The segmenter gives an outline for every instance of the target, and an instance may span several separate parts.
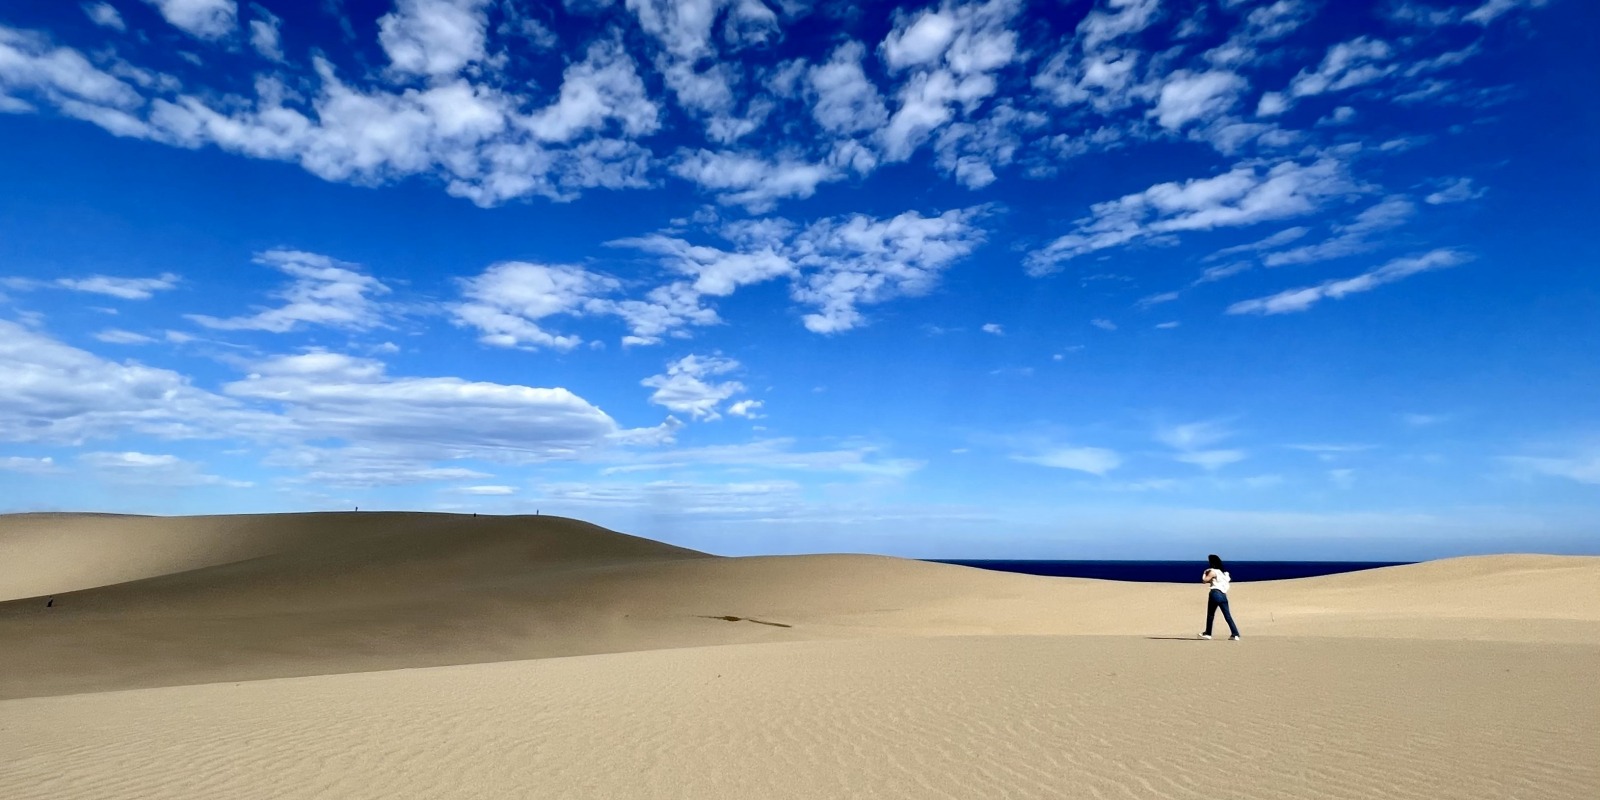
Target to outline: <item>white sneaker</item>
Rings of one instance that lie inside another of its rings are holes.
[[[1238,635],[1232,635],[1229,640],[1232,641],[1240,641],[1241,637]]]
[[[1210,634],[1202,633],[1198,635],[1200,639],[1209,640],[1213,637]]]

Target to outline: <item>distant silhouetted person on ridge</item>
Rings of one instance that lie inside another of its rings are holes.
[[[1210,585],[1206,626],[1200,638],[1211,639],[1216,612],[1220,608],[1231,632],[1230,640],[1237,641],[1241,638],[1237,627],[1230,613],[1228,593],[1231,577],[1219,556],[1211,553],[1208,557],[1209,566],[1202,574],[1202,582]]]

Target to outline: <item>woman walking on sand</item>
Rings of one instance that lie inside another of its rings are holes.
[[[1202,582],[1210,586],[1206,627],[1200,638],[1211,639],[1216,611],[1220,608],[1231,632],[1230,641],[1238,641],[1241,637],[1229,609],[1228,589],[1232,579],[1219,555],[1211,554],[1208,558],[1209,565],[1202,575]]]

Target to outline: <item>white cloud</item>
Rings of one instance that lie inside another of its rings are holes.
[[[1001,101],[985,116],[975,121],[957,121],[944,126],[935,141],[938,166],[967,188],[978,189],[989,185],[997,179],[996,168],[1012,163],[1018,150],[1023,146],[1023,136],[1046,125],[1050,117],[1037,111],[1020,111],[1008,101]]]
[[[1289,444],[1288,448],[1313,454],[1321,461],[1330,462],[1353,453],[1358,453],[1374,449],[1376,445],[1364,444]]]
[[[983,210],[969,207],[926,218],[913,210],[883,221],[862,215],[821,220],[807,227],[792,243],[793,261],[809,270],[793,287],[794,299],[819,308],[802,319],[807,329],[817,333],[834,333],[853,329],[865,321],[858,306],[881,303],[900,296],[919,296],[934,287],[945,268],[972,253],[984,240],[984,233],[975,223]]]
[[[719,297],[729,296],[740,287],[794,274],[795,265],[781,249],[781,242],[764,241],[755,243],[751,250],[731,252],[711,247],[693,245],[681,239],[655,234],[650,236],[615,240],[608,245],[634,248],[661,256],[669,268],[692,279],[690,284],[695,294]]]
[[[30,474],[48,474],[61,471],[51,457],[30,457],[9,456],[0,458],[0,470]]]
[[[1193,121],[1209,119],[1225,113],[1235,105],[1240,94],[1248,88],[1248,82],[1240,76],[1230,71],[1215,70],[1197,74],[1186,70],[1180,70],[1171,74],[1161,88],[1157,105],[1148,115],[1155,118],[1164,129],[1176,130]]]
[[[1169,321],[1165,322],[1159,323],[1154,326],[1157,329],[1171,329],[1180,327],[1181,323],[1177,321]]]
[[[635,507],[662,510],[669,509],[675,514],[747,517],[762,515],[781,515],[790,519],[803,507],[801,486],[796,482],[784,480],[699,482],[675,480],[659,480],[642,483],[608,482],[603,483],[555,482],[541,484],[537,487],[541,500],[549,506],[604,507]]]
[[[641,28],[660,43],[673,56],[691,61],[714,54],[716,48],[713,29],[715,21],[719,18],[725,20],[721,38],[727,43],[736,46],[760,43],[771,37],[778,27],[777,16],[762,3],[755,0],[626,0],[625,5],[636,17]]]
[[[1025,258],[1029,273],[1038,277],[1058,271],[1062,263],[1082,255],[1128,244],[1156,235],[1247,225],[1304,215],[1317,210],[1325,199],[1357,191],[1341,162],[1325,156],[1305,165],[1291,160],[1275,163],[1264,171],[1249,161],[1214,177],[1158,184],[1140,192],[1091,206],[1091,216],[1078,221],[1074,230]]]
[[[130,85],[91,64],[82,54],[73,49],[53,47],[46,37],[0,25],[0,96],[19,93],[36,94],[73,116],[83,116],[92,109],[108,112],[124,112],[142,103],[141,95]]]
[[[1093,50],[1106,42],[1144,30],[1158,17],[1160,10],[1160,0],[1105,0],[1105,10],[1097,8],[1091,11],[1080,23],[1077,30],[1085,50]]]
[[[1119,328],[1113,321],[1101,318],[1091,319],[1090,324],[1097,328],[1107,331],[1114,331]]]
[[[592,43],[583,61],[572,64],[565,70],[558,98],[553,104],[520,121],[521,125],[545,142],[569,142],[580,135],[602,130],[608,121],[615,120],[627,136],[640,136],[655,132],[659,126],[659,108],[649,99],[647,90],[632,61],[619,42],[609,40]]]
[[[1424,427],[1434,425],[1445,421],[1449,418],[1444,415],[1408,412],[1400,415],[1402,421],[1411,426],[1416,427]]]
[[[955,36],[957,28],[956,20],[947,8],[944,12],[928,9],[908,21],[902,21],[883,41],[882,48],[884,59],[891,68],[897,69],[933,63],[941,58]]]
[[[235,435],[273,428],[271,416],[248,411],[233,401],[193,387],[187,378],[175,372],[133,362],[115,363],[69,346],[13,322],[0,320],[0,384],[7,389],[0,393],[0,440],[16,442],[46,442],[73,444],[134,434],[173,438],[214,437],[231,430]]]
[[[1379,243],[1372,241],[1371,235],[1397,227],[1409,221],[1415,213],[1415,205],[1407,198],[1395,194],[1360,212],[1352,222],[1333,226],[1335,235],[1321,242],[1266,255],[1262,262],[1269,267],[1307,263],[1348,256],[1375,248]]]
[[[105,27],[120,31],[125,30],[125,23],[116,8],[105,2],[85,3],[82,7],[87,16],[96,24]]]
[[[1177,451],[1172,457],[1177,461],[1198,466],[1208,471],[1215,471],[1223,467],[1243,460],[1247,457],[1244,452],[1236,449],[1220,449],[1213,446],[1233,436],[1233,432],[1219,421],[1202,421],[1163,427],[1156,431],[1155,438]]]
[[[3,278],[4,285],[15,290],[30,290],[44,287],[104,295],[129,300],[143,300],[152,298],[155,292],[170,290],[176,287],[180,277],[173,273],[164,273],[154,278],[128,278],[100,275],[95,275],[84,278],[61,278],[48,282],[22,278]]]
[[[1081,471],[1102,477],[1122,464],[1122,459],[1115,451],[1103,448],[1089,447],[1057,447],[1036,454],[1012,455],[1013,460],[1054,468]]]
[[[715,310],[701,304],[701,295],[686,282],[679,281],[650,290],[644,300],[624,300],[613,303],[609,309],[626,321],[632,332],[621,340],[625,346],[659,344],[663,335],[685,338],[684,327],[713,325],[721,322]]]
[[[1194,281],[1194,285],[1218,281],[1249,270],[1253,268],[1253,263],[1246,261],[1240,261],[1233,263],[1211,267],[1204,270],[1202,276]]]
[[[1219,449],[1217,450],[1205,450],[1179,453],[1173,456],[1175,460],[1199,466],[1209,471],[1214,471],[1222,467],[1245,459],[1246,455],[1241,450]]]
[[[1353,107],[1347,106],[1341,106],[1336,108],[1326,116],[1318,120],[1316,125],[1320,127],[1332,127],[1346,125],[1353,121],[1357,115]]]
[[[237,8],[235,0],[144,0],[149,4],[154,5],[168,22],[194,36],[203,39],[219,39],[229,34],[235,28]]]
[[[1356,470],[1350,468],[1328,469],[1328,475],[1331,482],[1339,488],[1344,489],[1351,488],[1355,482],[1355,476]]]
[[[1437,27],[1459,23],[1461,12],[1458,8],[1441,9],[1417,2],[1399,2],[1391,4],[1386,13],[1387,18],[1393,21],[1410,23],[1425,27]]]
[[[148,336],[120,329],[108,329],[96,333],[94,338],[105,343],[132,345],[152,343],[156,340]]]
[[[763,401],[751,399],[734,402],[729,408],[727,412],[731,415],[751,419],[759,419],[765,416],[757,412],[764,406]]]
[[[688,414],[695,419],[714,420],[721,416],[717,408],[723,401],[746,390],[738,381],[711,382],[705,379],[739,370],[740,366],[736,360],[715,356],[702,356],[690,355],[668,365],[667,373],[646,378],[640,384],[657,390],[649,398],[651,402],[676,412]]]
[[[1224,248],[1207,256],[1205,260],[1214,260],[1225,256],[1264,250],[1274,249],[1301,239],[1311,231],[1308,227],[1297,226],[1280,231],[1262,239],[1248,243]]]
[[[1003,327],[999,324],[993,323],[985,323],[981,329],[983,332],[998,336],[1004,335]]]
[[[1315,6],[1304,0],[1278,0],[1272,3],[1252,9],[1246,17],[1243,25],[1223,44],[1205,53],[1205,59],[1219,66],[1241,66],[1260,61],[1269,50],[1268,44],[1284,37],[1301,27],[1315,15]]]
[[[659,343],[663,335],[682,335],[682,328],[693,325],[711,325],[721,322],[714,309],[703,305],[703,297],[727,297],[741,287],[792,274],[796,268],[786,253],[781,252],[782,238],[788,234],[787,223],[782,223],[780,232],[748,240],[749,250],[731,252],[708,246],[694,245],[684,240],[657,234],[608,242],[609,246],[630,247],[661,256],[668,268],[691,279],[676,281],[651,290],[643,300],[621,300],[604,305],[603,310],[621,317],[630,325],[631,334],[624,338],[624,345],[646,345]]]
[[[495,477],[485,471],[461,467],[430,466],[430,461],[437,458],[457,458],[459,452],[421,446],[378,442],[331,448],[297,445],[274,452],[262,461],[265,466],[298,470],[299,474],[287,479],[286,483],[324,487],[346,487],[365,488],[414,484],[485,480]],[[517,460],[495,453],[504,460]],[[467,451],[479,456],[484,451]]]
[[[564,315],[580,315],[604,312],[608,307],[602,297],[621,286],[615,279],[569,265],[548,265],[524,262],[503,262],[491,266],[478,276],[461,280],[464,301],[451,307],[456,323],[476,328],[483,333],[479,341],[499,347],[545,347],[568,351],[584,342],[580,336],[554,334],[542,327],[549,318]]]
[[[915,16],[898,16],[894,30],[885,38],[882,52],[892,71],[911,70],[911,74],[897,94],[899,105],[885,126],[878,130],[877,140],[887,161],[904,161],[940,127],[953,120],[958,110],[968,116],[999,88],[994,73],[1019,57],[1017,35],[1007,27],[1021,9],[1018,0],[997,0],[962,5],[946,0],[937,11],[929,9]]]
[[[130,87],[91,67],[74,51],[50,51],[38,41],[29,46],[26,89],[42,93],[67,113],[87,119],[120,135],[136,136],[185,147],[214,146],[248,156],[295,162],[325,180],[374,184],[408,175],[429,174],[444,182],[446,191],[486,207],[531,194],[568,201],[585,189],[647,186],[651,154],[631,139],[655,131],[659,112],[646,95],[629,56],[614,40],[592,44],[584,60],[568,67],[560,93],[550,103],[487,83],[452,77],[448,71],[435,75],[425,88],[361,90],[341,81],[326,58],[312,57],[320,88],[309,98],[273,75],[257,76],[254,99],[203,94],[151,99],[144,117],[135,115],[144,99]],[[61,87],[97,93],[89,99],[65,94]],[[420,54],[417,69],[434,69]],[[0,49],[6,45],[5,29],[0,29]]]
[[[723,227],[723,235],[741,246],[732,252],[659,234],[614,241],[611,245],[631,247],[660,255],[669,268],[687,278],[653,289],[645,299],[610,303],[608,310],[625,318],[634,331],[624,344],[652,344],[688,325],[714,324],[719,321],[714,310],[702,306],[702,298],[728,296],[740,287],[780,277],[792,277],[791,296],[798,302],[819,307],[817,312],[804,316],[805,327],[820,334],[854,329],[865,321],[858,306],[885,302],[898,297],[920,295],[936,284],[942,271],[974,250],[984,239],[975,222],[983,210],[969,207],[928,218],[911,211],[886,220],[859,215],[819,220],[798,231],[784,219],[755,220]]]
[[[1473,185],[1473,179],[1466,177],[1462,177],[1452,181],[1439,190],[1429,194],[1425,198],[1425,202],[1434,205],[1462,202],[1479,198],[1485,195],[1487,190]]]
[[[1125,108],[1146,97],[1150,88],[1138,83],[1136,71],[1143,54],[1139,51],[1110,49],[1079,55],[1069,47],[1062,50],[1050,59],[1033,78],[1034,87],[1044,92],[1053,104],[1067,108],[1085,102],[1100,114],[1107,114]]]
[[[498,485],[464,486],[454,490],[462,494],[478,496],[508,496],[517,493],[517,488],[512,486]]]
[[[781,199],[810,197],[821,183],[842,179],[843,173],[833,166],[809,162],[792,155],[779,155],[770,160],[757,153],[715,152],[703,150],[684,153],[672,168],[674,173],[718,194],[718,200],[723,203],[742,206],[753,213],[769,210]]]
[[[258,5],[252,8],[257,18],[249,21],[250,43],[257,53],[270,60],[282,61],[284,57],[281,47],[280,34],[281,19]]]
[[[835,49],[827,62],[810,68],[806,74],[808,87],[813,97],[812,116],[824,129],[836,134],[852,134],[881,128],[888,120],[888,113],[878,89],[865,75],[861,62],[866,50],[860,42],[850,41]]]
[[[1590,453],[1577,455],[1570,457],[1535,457],[1525,456],[1503,457],[1505,463],[1542,475],[1561,478],[1589,485],[1600,485],[1600,454]]]
[[[1328,281],[1315,286],[1288,290],[1271,296],[1233,303],[1226,312],[1230,314],[1275,314],[1303,312],[1322,299],[1341,299],[1348,295],[1366,291],[1422,272],[1455,266],[1466,261],[1468,257],[1459,251],[1447,249],[1436,249],[1420,256],[1395,259],[1374,270],[1351,278]]]
[[[1315,71],[1302,71],[1291,81],[1288,92],[1294,99],[1350,89],[1377,81],[1395,70],[1395,65],[1388,63],[1395,51],[1387,42],[1365,36],[1331,46]]]
[[[250,488],[254,483],[234,480],[204,473],[199,465],[172,455],[155,455],[132,451],[121,452],[91,452],[80,455],[77,459],[102,477],[114,482],[145,486],[173,487],[218,486],[233,488]]]
[[[1520,7],[1540,7],[1546,4],[1548,0],[1488,0],[1462,18],[1466,21],[1486,26],[1501,16]]]
[[[382,362],[319,350],[298,355],[273,357],[254,364],[248,377],[224,385],[227,396],[277,405],[288,426],[284,434],[317,441],[338,439],[355,448],[398,452],[418,462],[468,458],[480,458],[513,463],[573,457],[609,446],[670,438],[671,425],[655,429],[623,430],[603,411],[565,388],[544,388],[465,380],[454,377],[390,377]]]
[[[645,33],[657,41],[665,51],[655,59],[657,68],[682,107],[691,114],[705,119],[707,134],[714,141],[727,144],[757,129],[771,109],[760,97],[750,103],[743,114],[736,113],[736,89],[744,80],[743,66],[734,59],[717,59],[719,49],[712,29],[717,19],[723,19],[722,41],[734,49],[767,41],[778,29],[777,16],[759,0],[629,0],[626,4]],[[701,62],[711,62],[702,70]]]
[[[55,281],[55,285],[65,289],[76,291],[101,294],[129,300],[140,300],[152,298],[154,292],[168,290],[175,287],[179,277],[172,273],[164,273],[156,278],[134,279],[97,275],[82,279],[61,278]]]
[[[1219,421],[1200,421],[1191,423],[1166,426],[1158,429],[1154,435],[1157,440],[1177,450],[1188,451],[1203,449],[1232,437],[1234,433]]]
[[[1287,96],[1280,92],[1265,92],[1258,101],[1256,116],[1267,117],[1278,116],[1288,110],[1291,104]]]
[[[396,72],[438,78],[453,75],[470,63],[481,61],[486,57],[485,49],[488,0],[397,0],[395,9],[378,20],[380,42]]]
[[[256,255],[253,263],[278,269],[293,278],[290,285],[274,295],[285,301],[285,305],[265,310],[250,316],[223,318],[194,314],[184,315],[189,319],[208,328],[223,330],[254,330],[282,333],[294,330],[303,325],[319,325],[360,329],[372,328],[381,324],[380,307],[368,296],[387,294],[390,290],[375,278],[358,272],[357,265],[339,261],[324,255],[292,250],[269,250]]]
[[[830,450],[812,451],[794,449],[795,440],[788,438],[758,440],[743,444],[659,450],[628,455],[618,464],[602,469],[602,475],[611,475],[690,467],[757,468],[785,471],[839,473],[878,478],[903,478],[926,465],[921,461],[883,457],[881,448],[870,444],[854,444]]]

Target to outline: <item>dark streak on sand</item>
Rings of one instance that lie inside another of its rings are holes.
[[[788,624],[776,622],[772,622],[730,615],[715,616],[717,615],[698,615],[703,618],[712,619],[717,619],[731,622],[746,621],[764,625],[787,628],[792,628],[793,626]]]

